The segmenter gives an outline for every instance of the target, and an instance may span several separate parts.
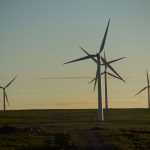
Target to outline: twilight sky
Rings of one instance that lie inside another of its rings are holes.
[[[141,89],[146,86],[146,69],[149,69],[149,75],[150,73],[150,1],[148,0],[88,0],[10,0],[0,0],[0,85],[3,86],[9,82],[15,75],[19,75],[15,82],[6,90],[9,98],[10,104],[6,109],[26,109],[45,108],[49,109],[58,108],[97,108],[97,90],[93,94],[93,84],[89,85],[87,84],[95,75],[96,67],[95,63],[90,60],[64,65],[62,63],[85,55],[79,48],[80,45],[90,53],[95,54],[99,49],[109,17],[111,20],[105,46],[105,50],[108,60],[115,59],[124,56],[127,58],[112,65],[121,76],[126,80],[126,84],[113,78],[108,78],[108,90],[109,104],[111,108],[130,107],[147,107],[147,92],[145,91],[135,98],[134,95]],[[0,90],[0,109],[2,109],[2,92]],[[103,86],[104,88],[104,83],[102,80]]]

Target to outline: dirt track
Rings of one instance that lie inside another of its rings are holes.
[[[81,140],[83,141],[82,145],[76,145],[80,147],[77,147],[81,150],[83,149],[84,150],[105,150],[103,140],[101,140],[102,136],[101,138],[99,134],[97,134],[97,131],[85,129],[79,129],[76,133]]]
[[[82,130],[80,133],[89,144],[90,145],[89,149],[94,150],[104,150],[103,144],[99,141],[101,140],[97,138],[93,131],[87,130]]]

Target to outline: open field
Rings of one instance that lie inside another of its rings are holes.
[[[0,150],[29,149],[67,149],[72,150],[77,149],[89,149],[98,150],[96,149],[109,150],[113,149],[116,150],[141,150],[139,149],[150,150],[150,110],[146,109],[111,109],[107,111],[104,111],[105,118],[105,122],[101,123],[98,123],[97,118],[97,110],[87,110],[28,110],[8,111],[4,112],[0,111]]]

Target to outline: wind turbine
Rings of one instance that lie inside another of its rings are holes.
[[[99,52],[96,54],[92,55],[90,54],[82,48],[80,47],[88,56],[82,57],[78,59],[73,60],[65,63],[63,64],[67,64],[79,61],[88,59],[92,59],[97,65],[97,74],[96,74],[98,82],[98,119],[99,121],[103,121],[104,120],[103,116],[102,101],[102,96],[101,81],[101,66],[102,62],[110,68],[118,77],[122,79],[116,71],[107,63],[103,57],[101,57],[101,54],[104,48],[106,38],[109,26],[110,20],[111,19],[109,19],[104,35],[100,48]],[[96,57],[97,59],[94,58]]]
[[[148,107],[150,110],[150,88],[149,79],[148,70],[147,73],[147,86],[145,87],[136,94],[135,96],[139,94],[146,89],[148,89]]]
[[[108,66],[105,64],[104,65],[104,72],[100,74],[103,75],[104,75],[105,87],[105,109],[108,109],[108,95],[107,84],[108,86],[107,81],[107,75],[111,76],[112,77],[123,81],[124,82],[125,82],[122,78],[118,77],[118,74],[117,76],[107,71]],[[122,57],[111,61],[107,61],[106,58],[105,51],[104,53],[104,58],[105,60],[109,65],[117,61],[124,59],[126,57]],[[95,89],[97,81],[97,77],[94,78],[94,79],[89,82],[90,83],[94,81],[95,81],[94,90],[95,92]]]
[[[6,88],[10,86],[13,81],[18,77],[16,76],[4,87],[0,86],[0,87],[3,91],[3,100],[4,112],[6,109],[6,100],[8,105],[9,105],[8,97],[6,92]]]

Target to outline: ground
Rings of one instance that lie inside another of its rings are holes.
[[[33,149],[40,150],[46,150],[50,149],[59,150],[65,149],[72,150],[130,150],[150,150],[150,110],[146,109],[114,109],[104,110],[105,122],[98,122],[97,118],[97,110],[89,109],[87,110],[21,110],[13,111],[13,110],[2,112],[4,111],[0,111],[0,150],[29,150]]]

